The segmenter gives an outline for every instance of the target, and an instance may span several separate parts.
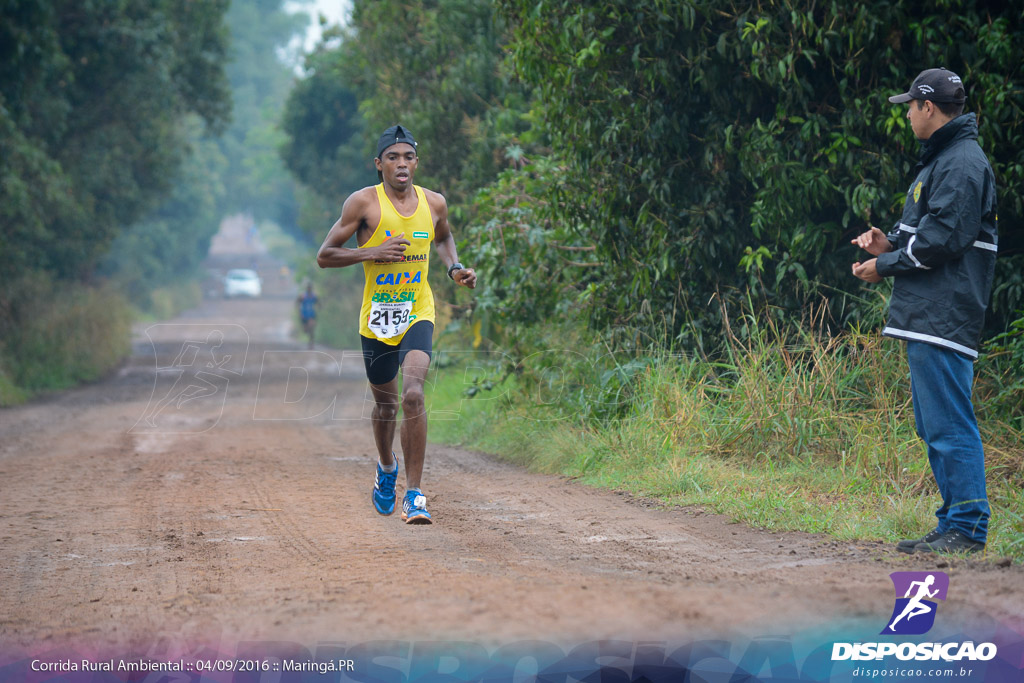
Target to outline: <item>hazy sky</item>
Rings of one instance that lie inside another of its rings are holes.
[[[351,6],[350,0],[293,0],[285,4],[285,8],[294,13],[302,12],[310,15],[310,26],[307,32],[303,46],[303,52],[308,52],[320,38],[321,31],[318,19],[318,14],[323,14],[331,24],[336,23],[342,23],[347,19]]]

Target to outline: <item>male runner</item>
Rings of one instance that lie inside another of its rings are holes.
[[[378,513],[390,516],[395,509],[398,464],[392,449],[399,399],[397,374],[400,367],[402,372],[401,406],[403,414],[400,436],[406,469],[406,490],[402,506],[402,519],[409,524],[429,524],[433,522],[420,488],[426,442],[427,426],[423,387],[431,356],[434,313],[434,300],[427,278],[431,241],[447,267],[448,276],[458,284],[474,289],[477,274],[458,262],[455,242],[448,224],[446,199],[440,194],[412,184],[418,160],[414,135],[398,124],[387,129],[378,140],[375,162],[381,184],[354,192],[344,203],[341,217],[330,230],[316,257],[321,268],[343,267],[363,262],[365,280],[360,319],[360,334],[367,375],[375,401],[371,422],[379,457],[372,501]],[[355,234],[358,247],[354,249],[342,246]]]

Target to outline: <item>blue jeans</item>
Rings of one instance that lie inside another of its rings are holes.
[[[926,443],[930,464],[943,502],[936,513],[940,533],[955,528],[974,541],[985,543],[990,513],[986,492],[984,452],[971,400],[973,377],[973,362],[953,351],[921,342],[907,342],[907,352],[911,376],[912,395],[917,433]]]

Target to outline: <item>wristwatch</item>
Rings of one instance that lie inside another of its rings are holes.
[[[454,281],[453,272],[464,269],[464,267],[461,263],[457,262],[450,266],[447,272],[449,278]]]

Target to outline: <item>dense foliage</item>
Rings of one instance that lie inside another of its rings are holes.
[[[348,193],[373,182],[375,177],[370,159],[374,153],[368,150],[367,135],[359,109],[359,100],[349,84],[350,79],[343,69],[344,63],[322,47],[306,58],[307,76],[296,84],[289,96],[283,115],[282,126],[287,136],[280,153],[290,171],[307,186],[324,198],[332,200],[340,207],[340,203]],[[322,239],[327,217],[321,217],[324,221],[313,228],[311,239]]]
[[[924,66],[942,64],[962,74],[969,87],[968,110],[979,114],[983,146],[993,161],[999,182],[1001,246],[989,334],[1001,331],[1024,303],[1024,199],[1024,73],[1018,57],[1024,46],[1024,18],[1010,3],[944,2],[924,16],[911,4],[886,0],[856,4],[802,0],[748,4],[714,0],[695,1],[447,0],[406,3],[355,2],[352,25],[321,46],[288,109],[289,167],[336,202],[357,185],[351,169],[366,167],[375,129],[401,119],[422,139],[420,181],[446,191],[458,217],[470,222],[476,263],[485,273],[479,311],[512,342],[518,331],[578,313],[619,342],[700,345],[721,335],[721,308],[752,296],[785,315],[799,316],[810,299],[828,298],[833,325],[878,314],[878,301],[849,272],[849,264],[860,257],[848,241],[871,223],[888,230],[897,220],[918,150],[902,106],[888,104]]]
[[[302,13],[289,13],[287,0],[234,0],[225,16],[231,35],[229,54],[224,66],[232,94],[232,123],[215,142],[226,161],[226,167],[219,175],[226,191],[221,208],[224,213],[249,212],[259,219],[275,220],[286,227],[295,223],[296,206],[294,182],[280,158],[279,149],[286,139],[279,125],[286,99],[294,84],[295,74],[292,66],[281,58],[283,49],[305,30],[308,16]]]
[[[230,104],[223,66],[228,37],[223,21],[228,0],[162,0],[72,1],[10,0],[0,4],[0,287],[0,382],[5,376],[29,388],[51,387],[94,377],[117,360],[125,345],[127,312],[122,298],[96,286],[99,265],[112,244],[132,225],[154,210],[171,191],[198,129],[218,133],[227,123]],[[175,250],[156,239],[156,254]],[[195,197],[180,197],[191,206]]]
[[[138,309],[151,310],[153,296],[162,293],[160,288],[175,287],[197,273],[201,262],[208,252],[211,240],[219,226],[225,199],[224,177],[227,165],[215,142],[206,138],[196,125],[192,133],[192,153],[183,163],[167,198],[142,218],[119,233],[101,262],[98,273],[113,282]]]
[[[584,323],[612,349],[643,355],[655,347],[715,354],[729,331],[725,315],[744,306],[791,323],[825,300],[823,327],[833,333],[853,323],[867,330],[884,316],[885,289],[866,286],[848,271],[861,256],[849,241],[870,224],[888,230],[897,222],[919,150],[902,105],[891,105],[886,96],[904,91],[921,69],[944,64],[965,78],[969,110],[979,115],[982,146],[994,164],[1000,198],[1000,253],[987,336],[999,335],[1024,308],[1024,140],[1024,15],[1012,4],[943,0],[923,13],[919,3],[886,0],[852,3],[788,0],[744,4],[727,0],[421,0],[407,3],[355,2],[351,25],[320,46],[288,107],[288,165],[337,207],[366,170],[377,129],[401,120],[421,139],[419,182],[447,192],[466,259],[482,272],[474,302],[477,331],[524,356],[562,337],[558,331]],[[1021,341],[1019,333],[1000,338],[999,358],[1011,358]]]
[[[222,21],[227,0],[122,0],[118,2],[48,2],[19,0],[0,5],[0,165],[0,223],[4,224],[0,278],[7,282],[29,271],[46,271],[65,279],[86,279],[118,231],[140,217],[164,196],[185,153],[186,132],[181,124],[187,113],[199,114],[210,127],[223,127],[228,117],[227,85],[221,65],[227,37]]]
[[[504,160],[504,148],[509,139],[498,130],[509,125],[499,120],[525,100],[524,91],[502,68],[504,30],[490,3],[479,0],[443,0],[407,3],[355,2],[349,27],[328,32],[319,48],[306,59],[307,77],[294,87],[282,124],[289,138],[282,153],[290,170],[339,209],[345,197],[355,189],[377,182],[372,161],[378,134],[395,122],[407,126],[416,136],[421,161],[416,182],[444,193],[456,210],[473,191],[492,180]],[[331,223],[314,228],[317,242]]]
[[[564,282],[572,290],[588,285],[597,325],[606,329],[629,328],[667,340],[705,336],[721,329],[718,299],[735,301],[749,290],[792,314],[803,309],[808,294],[826,294],[839,321],[859,313],[848,295],[863,288],[849,273],[849,264],[859,257],[848,241],[872,222],[887,230],[898,219],[905,187],[912,177],[917,148],[902,106],[889,105],[885,96],[903,91],[921,68],[942,64],[962,74],[969,88],[968,110],[979,113],[983,146],[993,160],[1000,188],[1000,278],[992,327],[1004,327],[1007,315],[1024,303],[1020,274],[1024,241],[1024,208],[1019,190],[1024,183],[1024,73],[1019,57],[1024,47],[1024,17],[1009,3],[944,2],[924,16],[915,4],[886,1],[858,3],[629,0],[578,3],[568,0],[502,0],[499,4],[516,34],[511,46],[518,75],[537,89],[538,115],[563,168],[562,180],[543,195],[554,225],[573,225],[601,266],[575,270]],[[547,283],[512,293],[527,300],[553,296]]]
[[[285,13],[281,0],[250,0],[232,3],[224,18],[230,29],[230,40],[223,64],[231,94],[232,120],[218,136],[191,121],[185,122],[185,145],[190,154],[176,174],[167,199],[119,234],[101,264],[100,274],[114,279],[135,305],[145,310],[153,308],[153,298],[165,293],[155,288],[180,286],[182,281],[196,274],[224,215],[248,213],[258,220],[271,219],[292,226],[296,216],[295,183],[277,154],[283,138],[277,123],[294,76],[288,64],[280,59],[278,51],[301,29],[306,16]]]

